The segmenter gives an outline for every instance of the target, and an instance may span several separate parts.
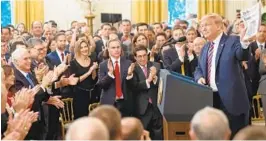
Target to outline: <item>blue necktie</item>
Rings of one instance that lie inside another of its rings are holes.
[[[30,75],[29,72],[26,76],[26,78],[30,84],[31,86],[32,89],[34,86],[34,84],[31,78],[30,79]]]

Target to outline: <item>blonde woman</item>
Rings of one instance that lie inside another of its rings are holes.
[[[93,90],[95,85],[97,81],[96,74],[96,69],[98,68],[98,64],[96,62],[92,62],[90,56],[89,58],[90,49],[87,40],[79,39],[75,44],[75,59],[70,62],[70,70],[73,75],[74,73],[76,78],[77,76],[79,81],[78,81],[77,85],[74,86],[73,105],[74,111],[74,118],[76,119],[80,117],[87,116],[89,111],[88,112],[88,107],[91,102],[91,97],[95,95]]]

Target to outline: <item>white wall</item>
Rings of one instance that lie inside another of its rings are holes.
[[[75,20],[80,21],[86,21],[85,16],[87,11],[87,7],[86,3],[81,0],[45,0],[44,3],[44,17],[45,21],[51,20],[55,20],[58,23],[59,29],[67,29],[70,27],[71,21]],[[94,2],[92,8],[93,6],[93,13],[97,16],[94,20],[94,31],[96,31],[96,29],[100,28],[101,22],[101,13],[121,13],[123,18],[131,19],[131,0],[93,0]]]

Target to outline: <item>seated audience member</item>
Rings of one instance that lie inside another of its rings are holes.
[[[266,140],[266,127],[262,126],[250,126],[246,127],[242,129],[235,135],[234,140]]]
[[[102,105],[93,110],[89,115],[89,117],[94,117],[99,119],[102,120],[107,127],[109,132],[110,140],[120,140],[122,135],[121,126],[121,115],[120,113],[115,107],[107,105]]]
[[[132,117],[126,117],[121,120],[122,130],[122,139],[125,140],[151,140],[149,134],[149,132],[145,130],[144,129],[142,124],[140,120],[136,118]]]
[[[193,117],[191,121],[191,128],[189,132],[190,138],[193,140],[226,140],[230,139],[231,132],[229,127],[229,123],[227,118],[225,114],[221,111],[217,109],[215,109],[211,107],[205,107],[205,108],[198,111]]]
[[[66,136],[66,140],[109,140],[109,135],[108,130],[105,124],[100,120],[96,118],[90,117],[83,117],[74,121],[70,126],[67,132]]]

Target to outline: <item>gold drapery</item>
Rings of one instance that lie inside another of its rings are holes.
[[[212,13],[216,13],[222,16],[224,16],[224,12],[225,6],[224,8],[225,1],[223,0],[198,0],[198,19],[202,19],[200,18],[207,14]]]
[[[160,22],[167,21],[168,9],[168,5],[167,0],[133,0],[132,3],[132,21],[135,23],[144,22],[150,24],[156,22]]]
[[[36,20],[39,21],[43,22],[44,20],[44,1],[42,0],[15,0],[14,3],[14,10],[15,24],[22,23],[24,23],[28,32],[31,28],[31,23]]]

